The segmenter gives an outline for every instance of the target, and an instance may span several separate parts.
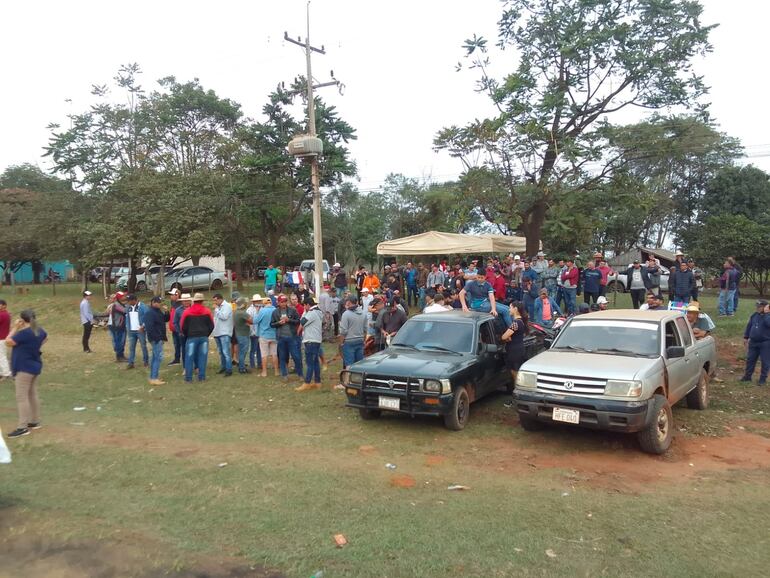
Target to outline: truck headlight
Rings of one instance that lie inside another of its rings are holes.
[[[442,391],[442,385],[440,381],[432,379],[426,379],[423,384],[423,389],[425,392],[438,393]]]
[[[528,371],[518,371],[516,378],[516,386],[521,389],[536,389],[537,385],[537,373]]]
[[[641,381],[631,380],[608,380],[605,389],[604,395],[624,397],[640,397],[642,392],[642,385]]]
[[[361,385],[363,381],[363,374],[361,373],[351,372],[346,370],[341,372],[340,377],[341,383],[344,385]]]

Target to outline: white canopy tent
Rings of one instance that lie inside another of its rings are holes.
[[[377,247],[377,254],[391,256],[408,255],[477,254],[496,254],[524,252],[526,247],[526,238],[518,236],[509,236],[497,234],[486,234],[472,235],[429,231],[424,233],[407,237],[381,242]]]

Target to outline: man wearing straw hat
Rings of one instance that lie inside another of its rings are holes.
[[[201,293],[195,293],[192,298],[192,306],[182,314],[181,325],[182,333],[186,336],[185,357],[185,381],[189,383],[192,379],[193,367],[198,366],[198,381],[205,381],[209,343],[208,339],[214,328],[214,321],[211,311],[203,305],[204,298]]]
[[[249,360],[251,369],[262,369],[262,362],[261,351],[259,343],[259,332],[256,320],[259,311],[263,305],[263,299],[261,295],[257,293],[252,296],[251,305],[246,309],[250,320],[250,332],[249,336],[250,340]]]

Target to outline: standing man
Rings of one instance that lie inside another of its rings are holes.
[[[642,272],[644,277],[646,277],[645,282],[646,289],[656,294],[660,293],[661,275],[661,269],[653,254],[650,254]]]
[[[257,316],[262,306],[263,298],[258,294],[254,294],[252,298],[252,302],[247,311],[250,321],[250,330],[249,334],[250,350],[250,368],[262,370],[262,363],[261,352],[259,344],[259,340],[258,325],[256,321]]]
[[[214,325],[213,334],[219,351],[221,367],[217,374],[224,374],[226,378],[232,375],[232,368],[231,345],[233,330],[233,310],[231,304],[225,301],[222,295],[218,293],[213,296],[213,301],[215,305],[214,316]]]
[[[80,304],[80,319],[83,330],[82,343],[84,353],[91,353],[89,342],[93,325],[94,318],[90,300],[93,293],[87,290],[83,292],[83,298]]]
[[[348,281],[347,274],[344,270],[339,263],[335,263],[333,269],[333,282],[337,295],[337,296],[341,298],[348,287]]]
[[[606,291],[608,283],[608,277],[611,275],[615,276],[615,271],[609,266],[606,260],[601,259],[597,268],[601,273],[602,277],[600,291],[600,296],[606,296]]]
[[[723,273],[720,278],[719,311],[719,316],[730,316],[734,315],[735,294],[738,283],[738,275],[731,261],[729,259],[724,262],[723,269]]]
[[[674,282],[674,300],[688,303],[690,299],[695,286],[695,282],[694,277],[685,260],[683,259],[680,263]]]
[[[747,349],[746,368],[741,382],[751,382],[758,358],[762,361],[758,385],[762,386],[766,384],[767,376],[770,369],[770,307],[767,300],[757,300],[756,305],[756,311],[750,318],[744,332],[744,343]]]
[[[419,262],[417,270],[416,279],[418,294],[418,309],[423,310],[425,306],[425,293],[427,289],[428,270],[427,269],[422,262]]]
[[[503,303],[506,298],[506,282],[501,270],[499,267],[494,269],[494,274],[493,279],[491,283],[494,291],[496,301],[499,303]]]
[[[185,337],[185,382],[192,382],[193,367],[198,367],[198,382],[205,381],[209,346],[208,339],[214,328],[214,321],[211,311],[203,305],[204,299],[202,293],[195,293],[192,298],[192,305],[183,312],[181,323],[182,333]]]
[[[562,286],[562,293],[564,298],[566,311],[569,315],[573,315],[577,313],[576,303],[577,289],[579,281],[579,270],[575,267],[574,260],[571,258],[566,261],[566,267],[561,274]]]
[[[323,333],[323,314],[319,309],[312,297],[306,304],[308,308],[303,314],[300,320],[300,329],[305,350],[305,359],[306,371],[303,385],[297,388],[296,391],[307,391],[321,388],[321,366],[320,362]]]
[[[437,289],[439,287],[444,287],[446,282],[446,277],[444,273],[439,269],[438,265],[434,263],[431,267],[431,271],[427,277],[427,288],[433,289]],[[484,272],[481,273],[485,276]]]
[[[248,373],[246,366],[246,356],[248,355],[250,344],[251,322],[251,317],[247,311],[248,300],[244,297],[240,297],[235,301],[236,308],[233,314],[233,322],[234,332],[238,346],[238,370],[240,374]]]
[[[154,296],[151,300],[151,305],[145,315],[144,323],[146,338],[150,343],[152,354],[150,369],[149,384],[155,386],[162,385],[166,382],[159,379],[159,372],[163,357],[163,344],[167,341],[166,330],[166,324],[170,319],[168,307],[162,304],[163,299],[159,296]]]
[[[113,347],[116,357],[116,362],[125,362],[126,326],[126,315],[125,294],[121,292],[117,292],[114,297],[107,310],[108,318],[108,322],[112,339]]]
[[[183,311],[180,299],[180,291],[176,288],[172,288],[168,293],[170,299],[169,314],[169,328],[171,332],[174,349],[174,357],[168,365],[170,366],[179,365],[182,354],[182,347],[181,336],[177,325],[174,321],[178,314],[180,317]]]
[[[180,307],[176,310],[172,319],[173,323],[173,330],[179,337],[180,359],[182,365],[184,368],[185,360],[186,335],[181,331],[181,323],[182,317],[185,311],[190,308],[192,302],[190,294],[186,293],[182,293],[179,300]]]
[[[602,273],[595,266],[594,261],[588,261],[586,268],[584,271],[584,302],[590,305],[592,301],[596,303],[601,293],[601,289]]]
[[[276,329],[272,327],[272,316],[276,309],[272,302],[269,298],[264,298],[262,307],[259,311],[254,322],[257,326],[257,331],[259,338],[259,343],[262,360],[262,366],[261,377],[267,377],[268,360],[272,360],[275,377],[279,376],[279,369],[277,349],[277,340]]]
[[[532,286],[536,293],[539,291],[540,285],[540,278],[537,272],[533,269],[529,260],[524,260],[524,266],[521,277],[522,283],[527,280],[531,280]]]
[[[688,267],[692,272],[694,280],[694,285],[691,296],[691,301],[698,301],[699,293],[703,286],[703,274],[702,270],[695,265],[694,259],[688,257],[687,262]]]
[[[400,329],[407,322],[407,316],[402,310],[398,308],[398,303],[394,301],[386,303],[385,312],[379,315],[377,321],[376,326],[381,332],[384,340],[387,344],[391,338],[395,336]],[[437,297],[442,294],[439,293],[435,296]]]
[[[536,260],[532,264],[531,268],[537,275],[538,288],[542,288],[544,285],[544,280],[545,272],[548,267],[548,263],[545,258],[546,254],[542,251],[539,251],[536,256]]]
[[[362,290],[364,286],[364,282],[367,275],[364,266],[359,266],[358,271],[356,274],[355,279],[356,289],[360,300]]]
[[[407,304],[409,307],[418,305],[418,300],[417,269],[414,268],[412,262],[408,262],[404,272],[407,295]]]
[[[363,359],[364,351],[364,340],[366,333],[366,317],[361,309],[359,309],[357,299],[353,296],[348,296],[345,300],[345,310],[340,320],[339,329],[339,341],[342,347],[343,363],[346,368],[355,362]]]
[[[634,309],[638,309],[644,299],[647,288],[645,282],[644,272],[641,267],[640,261],[639,259],[635,259],[632,266],[626,270],[627,284],[629,288]]]
[[[271,325],[276,331],[277,340],[278,358],[281,375],[284,381],[288,381],[288,364],[290,356],[294,363],[294,368],[299,378],[303,378],[302,363],[299,352],[296,347],[296,334],[300,323],[300,319],[296,309],[289,306],[287,297],[284,295],[279,295],[278,300],[278,308],[272,312]]]
[[[544,272],[543,277],[543,286],[548,292],[549,297],[556,300],[558,285],[557,281],[560,275],[561,271],[560,267],[558,267],[554,259],[548,259],[548,266]]]
[[[137,340],[141,348],[144,368],[149,366],[149,356],[146,342],[145,325],[145,318],[148,308],[145,304],[139,301],[136,295],[129,295],[127,298],[128,305],[126,309],[126,328],[127,332],[129,353],[127,369],[134,368]]]
[[[0,380],[13,376],[12,375],[7,355],[7,350],[5,340],[9,335],[11,327],[11,318],[10,314],[7,310],[7,302],[0,298]]]
[[[265,292],[267,293],[270,291],[275,291],[277,286],[278,280],[278,269],[271,262],[268,267],[265,271]]]

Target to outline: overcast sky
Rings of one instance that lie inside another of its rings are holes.
[[[147,1],[117,2],[68,0],[62,1],[0,2],[2,86],[0,168],[28,161],[47,168],[47,160],[41,158],[50,122],[67,123],[67,113],[85,111],[92,102],[90,85],[108,83],[122,63],[138,62],[144,71],[142,85],[154,89],[158,78],[173,74],[182,82],[197,77],[205,87],[240,103],[246,115],[257,118],[268,93],[279,83],[305,72],[304,51],[282,39],[285,30],[293,37],[305,36],[305,0],[283,0],[276,2]],[[386,3],[357,0],[314,0],[311,5],[311,43],[325,46],[328,54],[314,56],[314,77],[321,82],[328,81],[330,69],[346,85],[343,96],[330,87],[320,94],[338,107],[342,117],[357,129],[358,139],[350,148],[359,167],[361,189],[375,189],[391,171],[422,179],[445,180],[456,177],[461,168],[458,161],[432,151],[432,139],[439,128],[486,115],[489,102],[473,92],[473,73],[455,71],[463,40],[475,33],[494,39],[501,6],[497,0],[392,0]],[[711,89],[712,113],[726,133],[741,139],[751,162],[770,172],[770,138],[764,113],[770,82],[762,64],[770,3],[762,0],[701,0],[706,8],[702,22],[721,24],[710,36],[715,51],[697,65]],[[499,70],[513,70],[516,56],[511,53],[498,63]]]

